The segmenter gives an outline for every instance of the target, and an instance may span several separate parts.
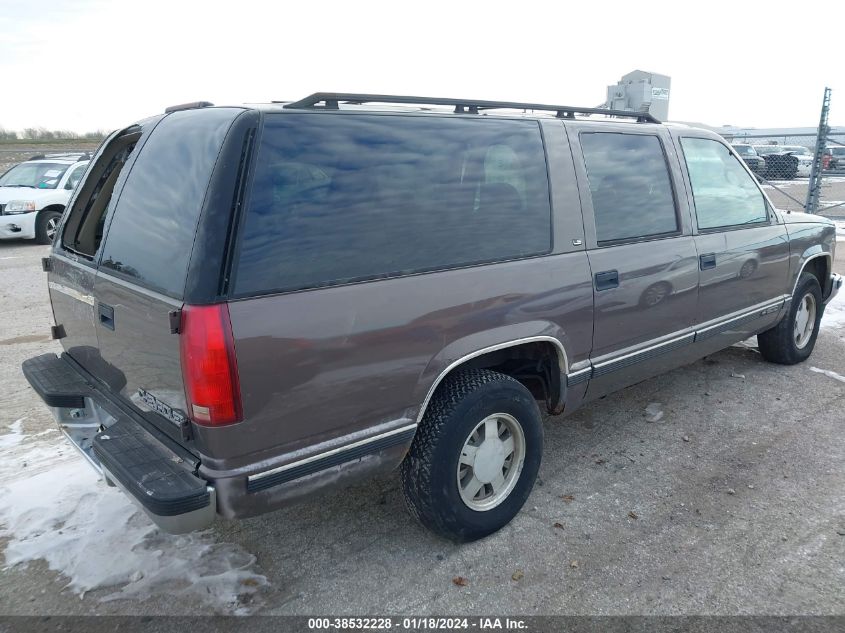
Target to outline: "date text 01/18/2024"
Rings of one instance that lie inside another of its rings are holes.
[[[347,617],[343,618],[309,618],[308,623],[309,630],[388,630],[392,629],[403,630],[469,630],[473,629],[482,630],[528,630],[528,625],[524,620],[513,618],[485,617],[470,618],[462,617],[451,618],[447,617],[404,617],[400,618],[384,617]]]

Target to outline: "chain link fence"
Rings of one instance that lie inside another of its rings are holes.
[[[830,113],[830,90],[826,89],[818,128],[813,132],[798,130],[771,130],[724,132],[723,136],[734,146],[761,182],[775,205],[779,208],[795,211],[804,211],[845,220],[845,128],[831,128],[828,124]]]

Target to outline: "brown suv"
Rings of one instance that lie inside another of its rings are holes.
[[[833,223],[817,217],[775,210],[741,159],[720,137],[705,130],[660,124],[646,114],[531,104],[320,93],[298,102],[246,107],[179,106],[115,133],[103,143],[66,210],[46,268],[56,326],[65,353],[28,359],[22,369],[67,436],[109,483],[119,485],[167,531],[206,527],[216,514],[235,519],[270,511],[296,498],[385,469],[400,467],[407,506],[424,525],[454,540],[473,540],[501,528],[521,509],[535,481],[543,449],[542,412],[569,413],[584,403],[757,334],[763,357],[776,363],[801,363],[812,351],[825,305],[842,283],[830,270],[836,241]]]

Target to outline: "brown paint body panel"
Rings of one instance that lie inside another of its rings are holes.
[[[585,358],[589,353],[592,330],[592,296],[585,253],[572,253],[513,262],[232,302],[230,310],[237,351],[246,423],[234,427],[215,429],[204,438],[215,457],[226,458],[242,454],[249,438],[264,437],[252,447],[255,451],[285,452],[359,430],[377,422],[405,416],[414,419],[431,385],[449,364],[474,351],[511,341],[543,335],[559,339],[568,359]]]

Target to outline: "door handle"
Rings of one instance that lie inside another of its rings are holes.
[[[712,269],[716,267],[716,253],[709,253],[707,254],[700,255],[700,270]]]
[[[111,330],[115,330],[114,312],[114,308],[106,304],[98,302],[98,311],[100,324]]]
[[[617,270],[608,271],[600,272],[595,274],[595,287],[597,291],[601,291],[618,287],[619,285],[619,275]]]

